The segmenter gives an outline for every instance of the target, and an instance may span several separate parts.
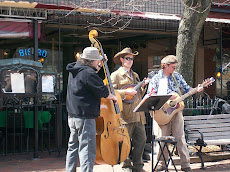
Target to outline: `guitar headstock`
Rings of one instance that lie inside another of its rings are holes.
[[[203,87],[207,87],[211,85],[212,85],[213,82],[215,82],[215,79],[213,77],[205,79],[201,85]]]

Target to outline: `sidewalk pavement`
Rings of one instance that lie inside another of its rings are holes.
[[[0,159],[0,171],[3,172],[64,172],[65,170],[65,155],[62,153],[60,157],[57,157],[54,152],[53,154],[49,155],[44,154],[40,155],[40,158],[36,159],[32,159],[31,156],[33,155],[15,156],[1,156]],[[205,162],[206,171],[200,169],[200,163],[192,163],[191,166],[194,172],[218,172],[222,171],[229,172],[230,170],[230,159],[226,159],[228,160],[220,160],[216,162]],[[113,167],[109,165],[95,165],[93,171],[96,172],[122,172],[122,169],[120,165],[116,165]],[[152,161],[147,161],[149,162],[145,162],[144,169],[145,172],[151,172]],[[175,171],[172,165],[170,165],[169,170],[170,171]],[[180,165],[176,165],[178,171],[181,172]],[[80,172],[80,167],[79,166],[76,170]],[[175,163],[178,164],[177,161],[175,158]]]

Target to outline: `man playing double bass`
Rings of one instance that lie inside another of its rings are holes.
[[[117,104],[117,97],[110,93],[109,92],[107,86],[105,86],[102,79],[98,76],[97,71],[99,70],[102,58],[103,58],[99,53],[98,49],[94,47],[88,47],[83,50],[83,53],[80,57],[77,62],[72,63],[68,64],[66,68],[69,73],[67,93],[67,99],[66,103],[68,114],[68,123],[70,130],[70,135],[68,144],[68,148],[66,158],[66,172],[76,172],[76,165],[78,158],[79,153],[80,166],[82,172],[93,172],[93,168],[95,160],[96,154],[96,127],[95,120],[100,114],[100,110],[101,98],[103,97],[107,99],[112,100]]]
[[[114,61],[116,65],[121,65],[121,67],[111,74],[111,79],[113,86],[120,94],[123,101],[123,110],[121,113],[122,122],[126,127],[128,131],[132,144],[132,157],[125,160],[122,164],[122,169],[125,171],[141,172],[144,165],[142,158],[143,153],[146,142],[146,135],[145,128],[146,120],[144,112],[133,112],[133,109],[138,105],[142,98],[146,90],[146,85],[149,81],[149,79],[145,79],[140,89],[136,91],[137,90],[131,89],[122,89],[124,86],[136,84],[140,81],[138,74],[131,69],[132,65],[133,65],[134,57],[138,55],[138,51],[133,53],[132,52],[131,48],[124,48],[121,52],[117,53],[114,57]],[[127,96],[134,96],[133,102],[125,102]]]

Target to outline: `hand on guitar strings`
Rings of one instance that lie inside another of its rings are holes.
[[[108,60],[106,53],[105,55],[104,53],[104,58],[107,63]]]
[[[177,97],[177,95],[172,94],[172,97],[171,95],[170,100],[175,100]]]
[[[175,99],[176,101],[177,96],[173,94],[172,95],[170,98],[170,99],[169,105],[172,107],[174,107],[176,104]]]
[[[130,89],[126,89],[125,91],[125,95],[132,95],[130,96],[137,94],[137,91],[131,88]]]
[[[110,93],[108,97],[105,98],[111,100],[116,104],[118,103],[118,100],[116,96]]]

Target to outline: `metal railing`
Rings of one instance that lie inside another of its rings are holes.
[[[39,98],[17,97],[3,97],[3,105],[0,110],[0,138],[2,138],[0,144],[0,155],[3,155],[19,153],[33,153],[36,158],[40,152],[48,151],[49,153],[53,152],[57,152],[60,154],[62,148],[66,148],[69,133],[68,132],[67,119],[65,111],[65,104],[61,104],[54,98],[52,98],[48,101],[43,101]]]

